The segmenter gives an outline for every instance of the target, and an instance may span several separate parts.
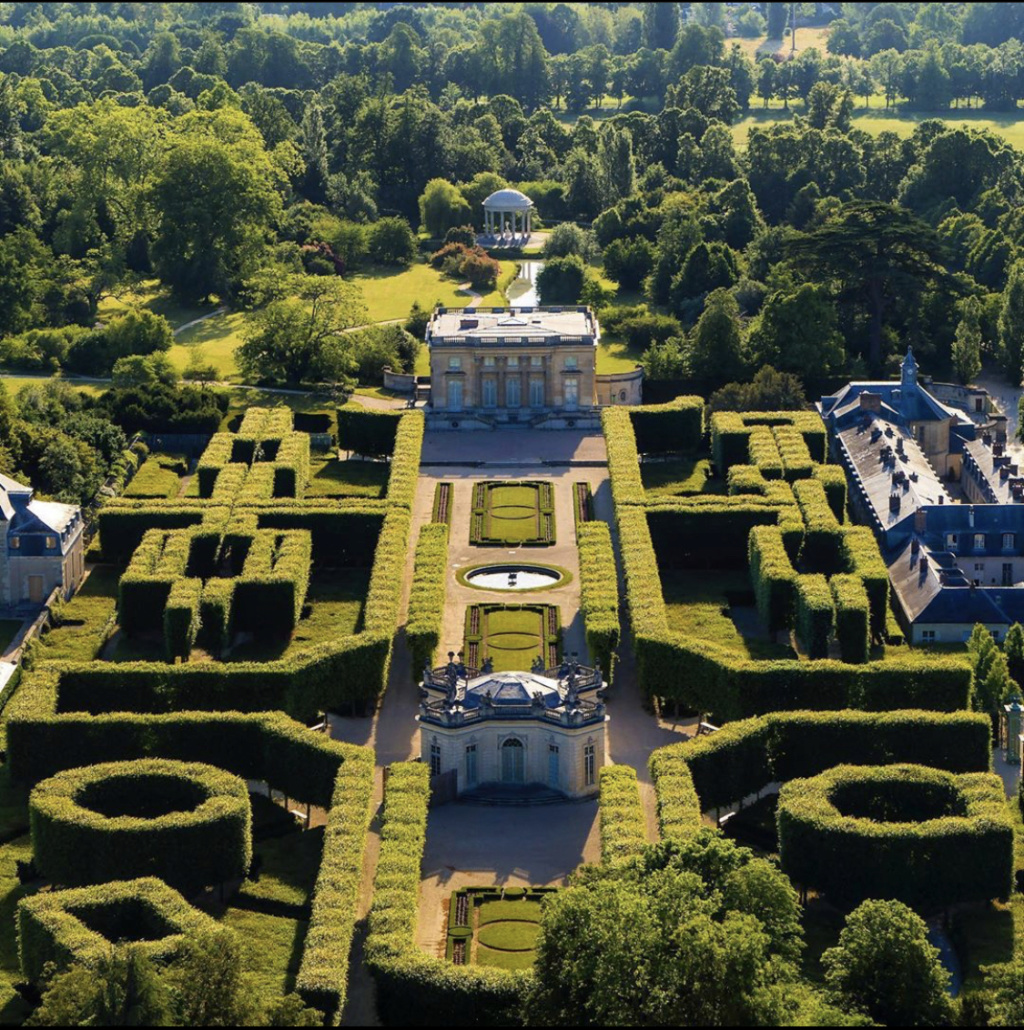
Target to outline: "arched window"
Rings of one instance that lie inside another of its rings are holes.
[[[511,736],[503,742],[501,747],[502,759],[502,781],[506,783],[520,784],[525,782],[525,749],[522,741]]]

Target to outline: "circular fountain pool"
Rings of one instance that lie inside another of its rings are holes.
[[[554,588],[563,585],[571,579],[571,575],[567,570],[554,566],[526,563],[490,563],[482,565],[472,566],[458,572],[458,580],[465,585],[484,590],[519,591],[530,591]]]

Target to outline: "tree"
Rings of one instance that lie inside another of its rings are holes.
[[[386,265],[407,266],[415,258],[417,250],[416,238],[406,220],[399,217],[387,217],[381,219],[372,225],[367,234],[367,245],[370,256],[378,263]]]
[[[868,362],[873,369],[881,370],[886,316],[897,303],[908,303],[930,284],[952,285],[939,263],[943,251],[935,232],[909,212],[891,205],[870,201],[856,201],[844,205],[838,215],[811,233],[793,238],[787,242],[787,251],[796,266],[816,281],[831,279],[838,284],[838,300],[850,302],[866,310],[868,317]],[[1022,279],[1022,303],[1024,299],[1024,283]]]
[[[42,1004],[27,1021],[25,1025],[46,1026],[170,1026],[171,1010],[169,993],[152,962],[138,946],[114,947],[94,968],[76,964],[51,979],[44,993]]]
[[[563,222],[556,226],[548,235],[545,241],[543,252],[544,258],[561,257],[576,254],[586,262],[594,260],[601,254],[593,231],[583,229],[571,222]]]
[[[755,364],[770,365],[783,371],[798,372],[832,373],[841,369],[845,360],[842,338],[839,332],[836,308],[825,287],[805,283],[793,292],[776,292],[769,296],[749,335],[751,357]]]
[[[545,304],[573,304],[578,302],[586,277],[586,267],[580,256],[572,255],[547,259],[536,277],[536,289]]]
[[[243,977],[240,951],[231,935],[221,932],[186,939],[170,972],[175,1013],[179,1024],[185,1026],[244,1026],[253,1024],[254,1007]]]
[[[419,207],[421,223],[432,238],[443,238],[450,229],[473,222],[472,210],[459,188],[442,178],[436,178],[429,181],[419,199]]]
[[[882,1025],[899,1026],[942,1025],[952,1021],[952,1004],[946,992],[950,976],[940,963],[938,950],[929,943],[925,922],[904,904],[896,901],[867,900],[848,916],[837,947],[828,949],[821,957],[827,988],[839,1006],[849,1005]]]
[[[792,958],[802,944],[796,893],[782,875],[767,863],[706,829],[682,845],[675,841],[646,849],[642,856],[623,867],[586,867],[545,905],[536,969],[525,1003],[526,1025],[654,1025],[669,1026],[772,1025],[783,1020],[795,980]]]
[[[708,408],[712,411],[780,411],[804,409],[807,401],[801,382],[795,374],[779,372],[770,365],[760,368],[750,383],[729,383],[711,395],[708,401]]]
[[[984,681],[994,661],[998,648],[990,631],[984,625],[976,624],[967,643],[967,649],[972,666],[976,684]]]
[[[1006,287],[1003,294],[1003,302],[998,321],[999,342],[998,347],[999,358],[1005,375],[1013,386],[1019,386],[1024,376],[1024,263],[1017,262],[1011,267]]]
[[[644,378],[648,380],[675,380],[684,378],[688,371],[687,350],[683,337],[672,337],[663,341],[653,341],[640,359],[644,372]]]
[[[281,208],[280,173],[263,148],[262,138],[239,110],[236,118],[245,120],[256,139],[242,137],[231,143],[204,132],[185,133],[168,150],[153,187],[153,203],[160,217],[153,245],[153,259],[162,280],[180,296],[199,301],[213,294],[230,295],[241,281],[252,274]]]
[[[788,17],[788,4],[783,2],[769,2],[766,4],[767,10],[767,39],[772,40],[782,40]]]
[[[366,320],[359,293],[354,286],[339,279],[315,276],[297,276],[288,281],[292,295],[278,297],[253,314],[241,345],[236,352],[236,360],[243,374],[253,379],[297,385],[308,381],[341,381],[352,370],[351,347],[344,330]]]
[[[1018,688],[1024,686],[1024,627],[1019,623],[1015,623],[1008,629],[1004,644],[1004,651],[1007,661],[1009,674],[1014,681]]]
[[[745,370],[742,333],[736,299],[728,289],[718,288],[709,294],[703,312],[688,339],[687,355],[690,374],[696,378],[711,382],[725,382],[740,378]]]
[[[981,966],[981,971],[986,989],[989,993],[989,1026],[1018,1027],[1024,1025],[1024,960],[1016,957],[1013,961],[998,965]]]
[[[164,353],[146,356],[135,355],[119,358],[114,364],[112,371],[112,384],[114,388],[144,388],[161,385],[176,386],[181,377]]]
[[[680,24],[678,4],[674,2],[653,2],[643,4],[643,45],[652,50],[662,49],[670,51],[675,43]]]
[[[603,260],[605,273],[625,290],[638,290],[654,266],[654,248],[648,240],[641,237],[632,239],[615,239],[604,251]]]
[[[328,177],[328,149],[322,109],[318,100],[314,99],[306,107],[300,128],[299,147],[305,167],[300,188],[301,193],[312,202],[322,204],[327,199]]]
[[[969,384],[979,375],[982,369],[981,353],[982,337],[979,320],[965,318],[960,319],[952,346],[951,355],[953,366],[958,379],[962,384]]]

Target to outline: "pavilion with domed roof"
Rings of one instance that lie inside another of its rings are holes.
[[[529,240],[532,227],[533,201],[523,193],[513,188],[503,188],[492,193],[483,201],[484,213],[484,238],[506,245],[520,245]]]
[[[494,672],[488,661],[478,670],[467,668],[451,654],[448,665],[423,671],[419,717],[422,760],[430,765],[431,776],[454,779],[454,795],[494,787],[509,791],[544,788],[546,793],[573,798],[589,797],[598,793],[597,774],[604,762],[607,717],[603,698],[606,687],[600,668],[584,667],[574,660],[546,670],[539,657],[531,671]]]

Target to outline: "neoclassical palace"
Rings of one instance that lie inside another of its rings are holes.
[[[498,424],[525,423],[549,428],[599,426],[597,411],[596,354],[601,331],[591,308],[584,306],[557,307],[436,308],[426,331],[431,367],[431,398],[427,416],[434,428],[488,428]]]
[[[424,670],[419,717],[422,761],[429,762],[432,776],[453,775],[457,794],[495,784],[505,787],[541,786],[572,798],[587,797],[598,793],[597,772],[604,765],[606,721],[603,693],[606,685],[599,670],[564,661],[558,668],[525,672],[476,671],[450,660],[447,666]]]

